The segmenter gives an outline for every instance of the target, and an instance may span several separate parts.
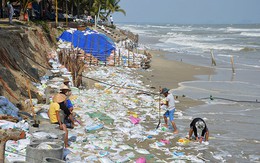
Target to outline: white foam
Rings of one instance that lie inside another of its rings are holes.
[[[260,33],[255,33],[247,32],[243,32],[239,35],[245,36],[254,37],[260,37]]]
[[[148,33],[148,34],[150,33],[144,30],[145,29],[140,29],[141,26],[137,25],[123,25],[125,26],[120,26],[120,28],[124,30],[131,31],[131,32],[136,34],[143,35]]]
[[[256,32],[260,32],[260,29],[252,28],[239,28],[227,27],[227,32],[254,32],[252,31]]]
[[[213,43],[197,42],[203,40],[203,38],[196,38],[195,36],[185,37],[180,37],[184,35],[180,34],[178,34],[178,37],[172,37],[167,39],[167,38],[160,39],[160,41],[161,41],[168,44],[172,44],[184,46],[188,48],[193,48],[197,49],[198,48],[203,50],[203,51],[212,49],[215,50],[226,50],[239,51],[243,49],[242,47],[230,46],[231,45]],[[211,40],[215,40],[211,38],[204,38],[204,40],[208,41]]]

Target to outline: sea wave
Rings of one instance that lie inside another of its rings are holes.
[[[222,37],[214,36],[209,36],[203,35],[205,36],[192,35],[188,35],[184,34],[181,32],[169,32],[165,35],[162,36],[165,37],[177,37],[182,40],[184,39],[186,40],[201,41],[208,41],[210,42],[215,41],[213,42],[217,41],[232,40],[233,38]]]
[[[212,49],[215,50],[225,50],[238,51],[243,50],[241,49],[243,48],[230,45],[222,44],[218,43],[214,43],[206,42],[208,43],[202,42],[197,42],[202,40],[201,38],[199,39],[195,37],[191,37],[187,38],[183,37],[178,37],[174,38],[165,38],[158,40],[160,41],[168,44],[168,45],[172,44],[175,45],[184,46],[181,48],[198,48],[203,50],[203,51]]]
[[[227,27],[227,32],[260,32],[260,29],[254,28],[239,28]]]
[[[136,27],[138,26],[132,25],[123,25],[125,26],[120,26],[120,29],[127,30],[128,31],[132,31],[130,32],[140,35],[144,35],[152,33],[148,30],[143,29]]]
[[[239,35],[245,36],[254,37],[260,37],[260,33],[253,33],[247,32],[243,32]]]
[[[239,51],[246,52],[256,51],[256,49],[251,47],[250,47],[245,47],[243,48]]]

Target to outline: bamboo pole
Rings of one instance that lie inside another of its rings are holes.
[[[55,18],[56,24],[56,28],[58,25],[58,1],[56,0],[55,3],[56,16]]]
[[[68,0],[66,0],[66,25],[68,28]]]

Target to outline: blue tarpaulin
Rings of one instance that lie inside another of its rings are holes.
[[[95,32],[89,29],[86,29],[86,31],[82,31],[78,30],[74,31],[73,34],[67,31],[64,31],[59,38],[60,39],[64,41],[71,42],[72,42],[73,46],[76,47],[83,49],[86,53],[90,53],[91,54],[95,57],[99,59],[101,61],[105,61],[107,57],[109,57],[112,51],[115,50],[115,45],[113,41],[109,38],[106,35]]]
[[[69,31],[65,31],[60,35],[59,39],[64,40],[62,41],[72,42],[72,33],[68,32]]]

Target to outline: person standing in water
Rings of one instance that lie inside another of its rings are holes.
[[[167,88],[163,88],[160,93],[161,94],[163,94],[166,98],[166,103],[162,104],[161,104],[163,109],[167,110],[166,111],[164,114],[165,127],[169,128],[168,127],[168,118],[169,118],[172,125],[174,129],[174,134],[178,134],[178,130],[174,121],[175,104],[175,100],[173,95],[171,94],[173,93],[169,93],[169,89]]]

